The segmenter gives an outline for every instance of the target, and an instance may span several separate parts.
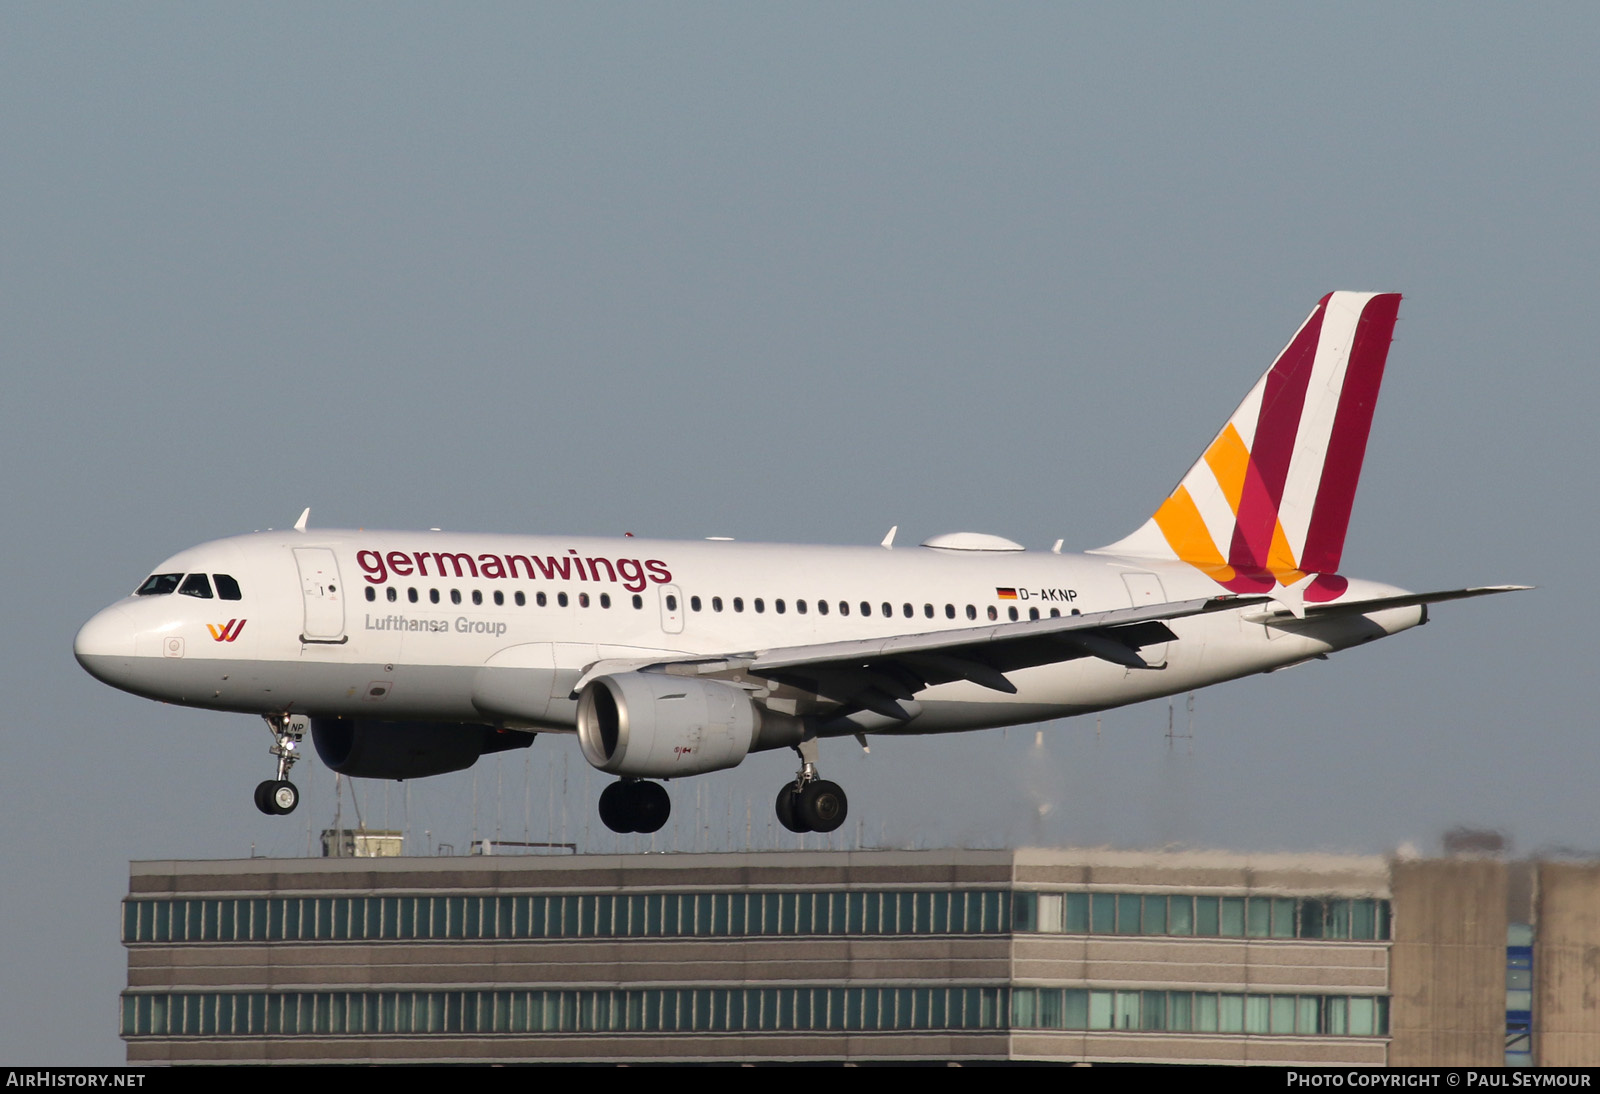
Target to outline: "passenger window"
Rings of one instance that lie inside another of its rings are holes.
[[[987,616],[989,620],[993,621],[997,620],[998,616],[997,608],[991,604],[987,609]]]
[[[391,586],[386,589],[386,597],[388,601],[392,603],[398,601],[398,591],[396,587]]]
[[[375,601],[376,599],[376,590],[371,586],[367,586],[365,590],[365,599],[370,602]]]
[[[674,612],[678,610],[678,601],[676,596],[672,594],[668,594],[666,598],[666,606],[668,610]]]
[[[525,595],[521,590],[514,593],[514,602],[516,606],[521,607],[526,606],[526,599]]]
[[[765,605],[763,598],[755,598],[753,602],[754,610],[758,613],[764,613]]]
[[[452,604],[460,605],[461,601],[461,596],[460,591],[456,589],[452,589],[450,592],[450,597]]]
[[[600,606],[604,609],[609,609],[611,605],[611,600],[608,593],[602,593],[599,598]]]
[[[738,597],[734,597],[732,602],[734,612],[742,612],[744,606],[742,598]]]
[[[692,611],[699,612],[702,610],[702,605],[701,598],[697,595],[695,595],[690,597],[690,606]]]
[[[440,601],[439,591],[435,588],[429,589],[429,597],[430,603],[438,604]]]
[[[892,606],[887,602],[883,602],[881,606],[882,614],[886,619],[892,617]]]
[[[801,599],[796,602],[796,608],[798,613],[803,615],[807,613],[807,602],[803,599]]]
[[[417,603],[419,599],[418,592],[414,586],[407,589],[407,598],[410,603]]]
[[[1029,616],[1030,620],[1036,620],[1040,618],[1039,608],[1033,607],[1029,611]]]
[[[547,606],[547,596],[542,590],[536,594],[536,606],[543,607]]]
[[[1017,621],[1018,617],[1018,609],[1014,606],[1008,608],[1008,616],[1011,621]]]
[[[473,590],[471,594],[472,603],[477,606],[481,606],[482,602],[482,594],[481,590]]]
[[[945,607],[945,614],[948,619],[956,619],[956,612],[954,604],[947,603]]]
[[[784,614],[786,609],[784,600],[780,598],[775,600],[774,604],[775,612],[778,614]]]
[[[589,595],[585,592],[580,592],[578,595],[578,602],[580,607],[587,608],[590,606],[590,600]]]
[[[712,599],[712,610],[719,613],[723,611],[723,603],[721,598],[715,595]]]
[[[934,618],[935,612],[933,605],[930,603],[924,604],[924,611],[925,617],[930,619]]]
[[[632,604],[635,609],[642,609],[643,603],[642,595],[637,594],[632,595]]]
[[[818,613],[825,616],[829,613],[829,606],[827,600],[819,600],[817,606]]]
[[[869,602],[863,601],[860,605],[860,613],[863,617],[867,617],[871,615],[871,606]]]
[[[914,615],[914,611],[913,606],[909,603],[905,603],[903,606],[903,615],[907,618],[912,618]]]
[[[496,606],[504,606],[504,596],[503,592],[496,590],[493,595],[493,599]]]
[[[1058,618],[1060,615],[1059,609],[1053,608],[1050,611],[1050,618]]]
[[[236,580],[228,574],[214,574],[213,578],[218,596],[222,600],[238,601],[242,599],[242,592]]]
[[[140,596],[159,595],[168,595],[176,591],[182,579],[183,574],[174,573],[168,574],[151,575],[139,588],[135,594]]]
[[[191,574],[185,580],[179,590],[180,594],[205,599],[212,599],[213,595],[209,580],[205,574]]]
[[[850,608],[849,603],[845,601],[841,601],[839,605],[839,613],[843,616],[848,616],[850,613]]]
[[[977,616],[976,610],[974,605],[970,604],[966,606],[966,615],[969,620],[975,620]]]
[[[564,591],[557,593],[557,602],[559,606],[564,608],[568,606],[569,602],[568,594]]]

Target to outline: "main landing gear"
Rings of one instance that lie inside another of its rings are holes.
[[[305,733],[305,721],[293,720],[286,714],[262,716],[275,741],[269,752],[278,758],[276,779],[264,781],[257,786],[254,793],[255,804],[262,813],[269,815],[285,815],[294,811],[299,802],[299,793],[295,785],[287,780],[287,774],[298,758],[297,751]]]
[[[842,825],[848,813],[848,802],[844,791],[838,784],[817,778],[816,762],[818,753],[817,742],[815,737],[794,747],[802,763],[794,782],[785,784],[778,794],[775,804],[775,809],[779,822],[791,832],[801,833],[812,831],[824,833],[834,831]]]
[[[599,813],[604,824],[615,833],[654,833],[663,827],[670,815],[671,805],[667,790],[659,783],[623,778],[609,785],[602,791],[599,801]]]

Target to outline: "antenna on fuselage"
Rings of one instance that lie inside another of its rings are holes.
[[[310,510],[308,506],[303,511],[293,526],[295,531],[305,533]]]

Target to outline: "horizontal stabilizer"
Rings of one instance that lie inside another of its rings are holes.
[[[1528,591],[1534,586],[1502,585],[1410,594],[1405,594],[1388,597],[1304,606],[1304,618],[1315,619],[1341,615],[1362,615],[1395,608],[1418,606],[1514,591]],[[1296,618],[1296,614],[1286,610],[1253,614],[1245,617],[1248,622],[1270,622]]]

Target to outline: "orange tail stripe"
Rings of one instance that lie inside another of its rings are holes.
[[[1234,425],[1230,422],[1206,452],[1204,458],[1222,489],[1232,511],[1236,517],[1240,507],[1250,457],[1249,452]]]
[[[1294,571],[1298,570],[1298,564],[1293,555],[1281,522],[1275,521],[1271,543],[1265,568],[1275,573]]]
[[[1170,546],[1179,559],[1205,566],[1226,566],[1226,561],[1212,539],[1196,506],[1186,487],[1180,485],[1155,513],[1154,518]]]

